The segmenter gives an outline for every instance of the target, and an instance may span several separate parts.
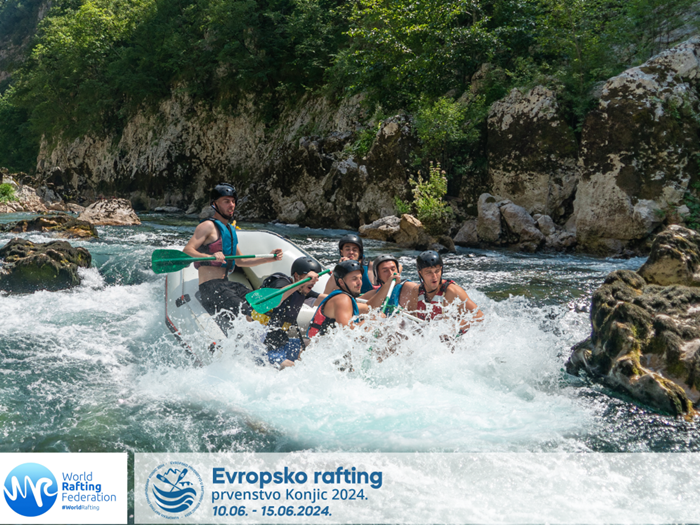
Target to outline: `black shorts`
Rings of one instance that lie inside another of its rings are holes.
[[[201,303],[210,315],[216,315],[223,311],[225,316],[236,317],[240,312],[246,315],[250,314],[251,310],[245,299],[245,295],[251,291],[251,290],[242,284],[224,279],[214,279],[199,285],[201,297]]]

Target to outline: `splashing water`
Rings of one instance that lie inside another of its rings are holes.
[[[591,293],[614,268],[639,268],[641,260],[619,261],[570,256],[532,255],[491,251],[466,251],[446,257],[445,275],[461,284],[485,314],[485,320],[456,340],[452,325],[435,322],[421,328],[400,316],[368,322],[364,329],[334,331],[312,343],[295,367],[281,371],[258,364],[262,326],[237,320],[235,337],[223,342],[223,357],[204,367],[195,367],[164,325],[164,278],[149,271],[150,254],[154,248],[183,246],[197,223],[186,219],[146,216],[141,227],[99,228],[100,240],[71,242],[88,248],[93,256],[93,268],[81,271],[82,285],[70,291],[0,296],[0,451],[286,451],[303,449],[357,451],[657,451],[696,450],[699,432],[694,423],[658,416],[562,372],[571,347],[591,331],[586,309]],[[266,226],[287,235],[328,266],[336,259],[338,231]],[[401,256],[405,277],[416,279],[414,253],[372,240],[364,247],[371,257],[388,250]],[[24,238],[46,243],[48,235],[25,234]],[[0,246],[13,236],[0,233]]]

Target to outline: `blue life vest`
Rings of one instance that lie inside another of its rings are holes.
[[[219,239],[208,245],[203,246],[198,250],[212,255],[220,251],[226,256],[236,255],[238,241],[235,227],[225,224],[215,218],[206,219],[213,222],[219,232]],[[195,263],[195,268],[202,266],[223,266],[222,263],[205,261],[203,262]],[[235,264],[235,260],[227,260],[225,266],[227,273],[231,271]]]
[[[362,266],[362,285],[360,293],[363,294],[372,290],[376,288],[372,283],[369,277],[368,270],[369,263],[364,263],[363,261]]]
[[[399,307],[399,301],[402,288],[403,284],[408,281],[403,281],[395,286],[387,304],[386,315],[389,316],[393,315],[395,309]]]
[[[357,317],[359,314],[359,309],[356,301],[354,297],[348,293],[342,290],[334,290],[320,303],[315,312],[306,334],[310,338],[318,334],[322,335],[331,327],[335,326],[336,320],[325,315],[323,310],[326,302],[333,297],[342,294],[348,295],[352,299],[353,316]]]

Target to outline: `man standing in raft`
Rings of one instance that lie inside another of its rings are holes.
[[[365,261],[363,249],[363,243],[360,237],[355,234],[346,234],[341,237],[339,241],[339,250],[341,257],[339,263],[349,260],[359,261],[362,275],[360,294],[363,294],[374,289],[374,284],[370,277],[370,272],[372,268],[372,263]],[[329,294],[333,291],[338,289],[337,285],[334,279],[329,279],[326,286],[324,293]]]
[[[411,283],[405,283],[403,288],[410,290],[407,305],[407,310],[414,312],[417,317],[426,320],[438,319],[442,317],[444,308],[456,301],[459,303],[459,312],[463,315],[468,313],[472,315],[472,320],[460,319],[460,334],[465,333],[473,322],[480,322],[483,318],[483,314],[475,303],[469,298],[464,289],[451,280],[442,280],[443,268],[443,261],[437,252],[431,250],[421,253],[417,258],[417,268],[421,284]]]
[[[364,322],[357,319],[360,313],[368,313],[369,307],[365,304],[358,304],[356,298],[360,296],[363,280],[362,264],[356,260],[349,259],[339,263],[334,269],[332,277],[335,282],[337,289],[333,291],[320,303],[315,312],[306,335],[310,338],[319,335],[323,335],[337,324],[351,328],[359,326]]]
[[[217,260],[194,263],[199,273],[199,287],[202,305],[212,316],[223,310],[229,310],[236,316],[245,302],[245,296],[250,290],[242,284],[229,281],[226,277],[236,264],[241,267],[251,267],[282,259],[282,249],[273,250],[274,258],[252,259],[225,260],[225,256],[242,255],[238,246],[238,240],[235,229],[230,223],[233,217],[237,202],[237,192],[230,183],[220,183],[211,191],[211,206],[215,212],[213,218],[206,220],[199,224],[183,251],[192,257],[198,258],[214,256]]]

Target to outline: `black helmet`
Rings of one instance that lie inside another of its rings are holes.
[[[373,270],[376,283],[380,284],[384,284],[378,276],[378,269],[379,265],[385,262],[390,261],[394,261],[398,270],[399,266],[399,261],[394,256],[387,254],[383,254],[376,257],[373,262]]]
[[[360,259],[364,258],[363,257],[363,242],[359,236],[355,234],[345,234],[340,238],[339,243],[339,250],[342,250],[342,248],[345,244],[350,243],[354,244],[358,246],[360,251]]]
[[[237,204],[238,195],[235,188],[232,184],[225,182],[218,184],[211,192],[210,196],[211,204],[212,203],[221,197],[233,197]]]
[[[429,250],[423,252],[417,257],[416,262],[418,271],[419,271],[425,268],[439,266],[443,266],[443,262],[440,255],[435,251]]]
[[[291,267],[291,274],[297,274],[302,275],[312,271],[319,273],[322,271],[322,267],[319,262],[312,258],[307,256],[296,259],[293,263]]]

